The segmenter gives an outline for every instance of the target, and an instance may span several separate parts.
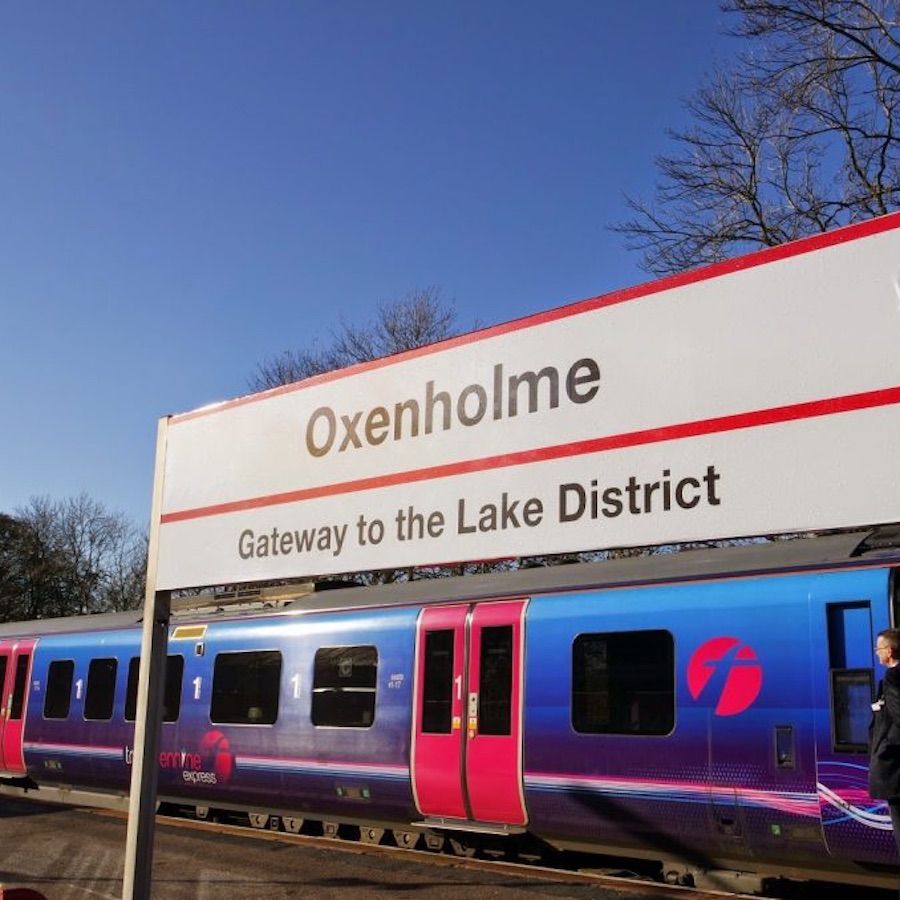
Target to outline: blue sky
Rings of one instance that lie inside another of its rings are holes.
[[[666,130],[686,123],[682,103],[713,64],[735,52],[735,41],[721,34],[725,19],[714,0],[443,0],[160,0],[137,2],[50,0],[0,5],[0,350],[0,512],[12,513],[35,495],[63,499],[84,493],[143,525],[149,520],[157,419],[246,393],[257,362],[285,350],[327,341],[340,319],[363,324],[378,303],[430,285],[456,301],[461,325],[497,323],[648,280],[610,225],[626,217],[625,194],[650,195],[657,175],[653,158],[672,149]]]

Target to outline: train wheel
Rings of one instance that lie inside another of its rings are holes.
[[[694,886],[694,881],[693,874],[685,867],[675,865],[670,868],[665,869],[663,875],[664,880],[667,884],[690,887]]]
[[[421,837],[420,832],[399,830],[393,830],[392,835],[398,847],[406,849],[415,849]]]
[[[443,851],[446,841],[446,839],[444,835],[436,833],[426,833],[424,837],[426,848],[431,852],[439,853]]]
[[[299,834],[303,827],[305,821],[303,818],[291,817],[282,817],[282,824],[285,831],[292,834]]]
[[[381,828],[374,828],[362,826],[360,828],[360,842],[366,844],[380,844],[385,834],[385,829]]]
[[[451,837],[449,840],[451,850],[454,856],[469,858],[474,858],[478,848],[474,845],[456,838]]]

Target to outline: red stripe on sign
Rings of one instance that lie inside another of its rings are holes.
[[[811,253],[900,228],[900,211],[757,251],[749,254],[595,297],[475,331],[422,347],[325,373],[300,381],[171,416],[168,424],[176,425],[323,384],[395,365],[416,358],[433,355],[452,349],[608,307],[657,295],[664,292]]]
[[[315,487],[162,514],[160,521],[164,524],[381,488],[602,452],[789,422],[893,405],[900,403],[900,386],[873,391],[783,406],[592,439],[582,441],[398,472]]]

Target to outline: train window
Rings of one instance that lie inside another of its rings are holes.
[[[14,687],[11,705],[8,712],[9,718],[13,720],[21,720],[24,710],[24,701],[28,679],[28,671],[30,663],[30,655],[24,654],[17,657]]]
[[[662,630],[578,635],[574,642],[572,660],[572,724],[575,732],[592,734],[664,735],[670,733],[674,727],[675,709],[675,692],[674,641],[670,632]]]
[[[891,618],[892,627],[897,627],[900,622],[900,570],[894,568],[891,573],[890,580]]]
[[[84,709],[84,718],[88,720],[111,720],[113,712],[117,666],[117,660],[113,658],[100,658],[92,660],[89,666]]]
[[[793,726],[788,725],[782,726],[775,726],[774,735],[774,745],[776,766],[781,769],[793,769],[795,766],[795,743]]]
[[[318,649],[315,655],[311,718],[314,725],[336,727],[369,727],[374,723],[377,675],[377,649],[372,646],[350,646]]]
[[[184,657],[180,655],[169,655],[166,660],[163,719],[164,722],[174,722],[179,720],[184,666]],[[124,717],[126,721],[135,721],[136,713],[139,673],[139,657],[135,657],[130,660],[127,682]]]
[[[481,636],[478,713],[478,731],[484,735],[511,735],[513,627],[506,625],[482,628]]]
[[[831,673],[831,692],[833,732],[832,739],[834,750],[840,752],[852,752],[865,753],[868,749],[868,729],[871,718],[871,705],[874,695],[874,677],[872,668],[859,669],[834,669]]]
[[[218,654],[215,659],[210,712],[210,721],[219,724],[271,725],[275,723],[278,716],[282,661],[282,654],[278,651],[228,652]]]
[[[47,678],[44,706],[44,718],[49,719],[66,719],[69,715],[74,674],[74,660],[54,660],[49,664]]]
[[[423,733],[440,734],[451,734],[454,666],[454,631],[450,629],[429,631],[426,635],[424,653],[424,676],[421,729]]]

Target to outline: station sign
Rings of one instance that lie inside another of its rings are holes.
[[[164,589],[875,524],[900,521],[900,213],[659,281],[573,304],[388,358],[168,418],[162,422],[157,473],[159,548],[157,588]]]

